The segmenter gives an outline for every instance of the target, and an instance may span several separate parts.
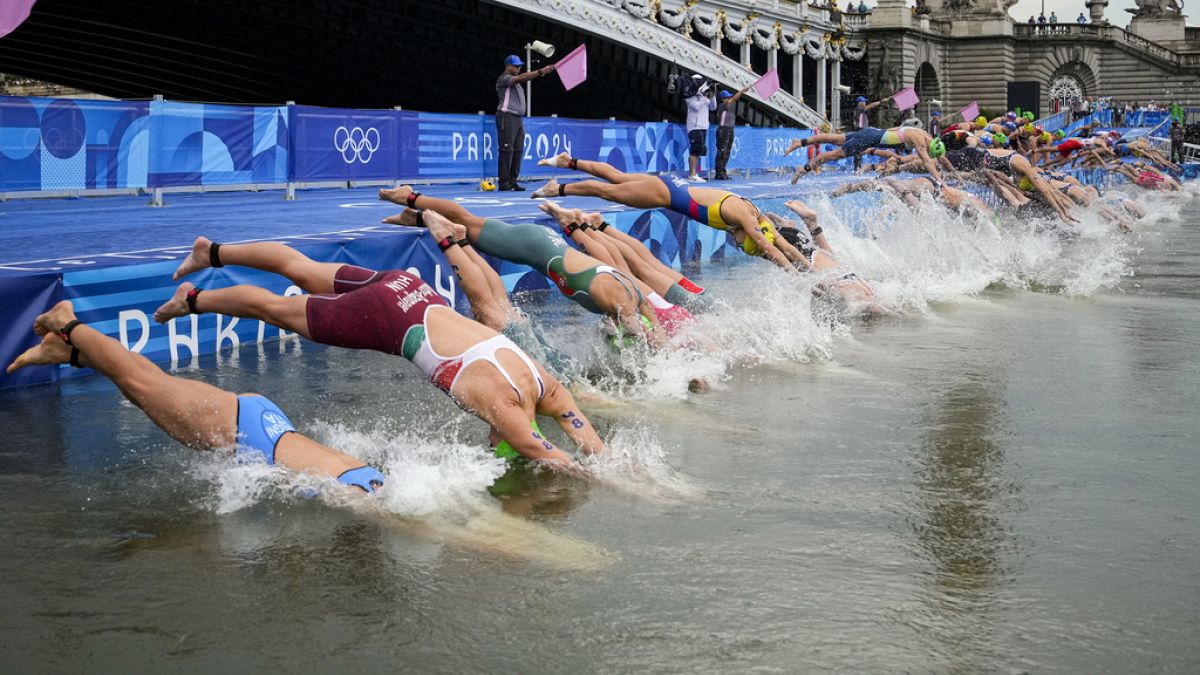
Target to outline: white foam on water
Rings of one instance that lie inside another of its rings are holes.
[[[694,500],[704,495],[706,491],[677,472],[668,462],[666,450],[655,434],[653,428],[647,424],[627,424],[614,432],[606,441],[610,451],[602,455],[584,458],[583,464],[606,484],[617,487],[620,491],[656,501]]]

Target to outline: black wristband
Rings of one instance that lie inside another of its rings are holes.
[[[820,226],[818,226],[810,231],[810,236],[814,238],[822,234],[824,229]]]
[[[81,320],[75,319],[62,326],[64,327],[59,331],[59,335],[67,344],[71,344],[70,335],[75,328],[83,323]]]
[[[220,244],[214,242],[210,244],[209,257],[210,267],[217,268],[223,267],[223,263],[220,261],[219,252]]]

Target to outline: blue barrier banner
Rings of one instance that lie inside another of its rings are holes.
[[[406,154],[398,175],[404,179],[427,178],[465,178],[478,179],[488,175],[495,175],[497,167],[496,150],[496,131],[493,117],[480,115],[417,113],[408,113],[410,136],[416,139],[414,151]]]
[[[794,165],[802,163],[803,153],[787,157],[783,155],[792,140],[809,136],[812,132],[807,130],[746,127],[735,130],[734,142],[727,168],[736,170],[757,169]],[[710,133],[710,143],[715,158],[715,128]]]
[[[0,191],[40,191],[146,187],[150,145],[148,103],[141,102],[105,101],[16,97],[0,97]]]
[[[376,111],[292,106],[290,123],[294,160],[293,179],[299,182],[393,180],[400,176],[405,145],[412,137],[411,133],[405,133],[401,111]]]
[[[152,101],[148,104],[151,118],[149,187],[170,187],[200,185],[228,185],[287,182],[289,138],[286,107],[252,107],[158,101]]]
[[[25,368],[9,376],[3,369],[24,351],[38,344],[42,340],[32,331],[35,318],[63,299],[62,288],[57,275],[17,275],[5,277],[0,290],[0,325],[5,326],[5,331],[0,334],[0,388],[50,382],[57,380],[57,369],[45,368]]]

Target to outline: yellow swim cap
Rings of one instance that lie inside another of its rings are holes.
[[[1047,132],[1043,132],[1040,137],[1040,140],[1044,143],[1050,143],[1052,139],[1051,134]]]
[[[495,183],[486,179],[480,182],[479,186],[482,191],[494,191],[497,189]]]
[[[1031,181],[1028,177],[1023,177],[1017,186],[1023,191],[1029,191],[1033,189],[1033,185]]]
[[[982,116],[977,117],[974,123],[977,127],[983,127],[988,124],[988,120]]]
[[[759,230],[771,244],[775,244],[776,233],[772,223],[768,220],[762,220],[758,226]],[[759,256],[764,253],[750,236],[746,236],[742,243],[742,248],[745,253],[751,256]]]

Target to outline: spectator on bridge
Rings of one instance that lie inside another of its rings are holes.
[[[1046,32],[1046,25],[1047,21],[1046,17],[1044,13],[1040,13],[1037,18],[1038,30],[1039,33],[1043,33]]]
[[[858,13],[863,14],[868,13],[869,9],[863,0],[860,0],[858,7]]]
[[[1088,19],[1082,11],[1076,20],[1079,25],[1084,25],[1088,23]]]
[[[726,169],[734,141],[734,132],[736,121],[736,105],[740,97],[754,84],[750,84],[735,93],[724,90],[718,95],[717,114],[718,126],[716,136],[717,151],[714,178],[718,180],[729,180]]]
[[[518,55],[509,55],[504,61],[504,71],[497,80],[495,87],[499,99],[495,117],[497,130],[499,191],[522,191],[526,189],[517,183],[520,171],[524,140],[523,118],[526,114],[525,91],[520,85],[527,81],[548,74],[555,69],[551,64],[538,70],[521,73],[521,68],[525,65]]]
[[[692,76],[701,80],[696,94],[686,99],[688,111],[687,116],[687,132],[689,144],[689,182],[707,182],[698,173],[700,159],[707,155],[706,138],[709,125],[709,112],[717,108],[714,88],[708,83],[702,82],[703,77],[697,74]]]
[[[1056,24],[1058,23],[1058,19],[1055,12],[1052,9],[1052,12],[1049,18],[1049,23],[1052,24]]]
[[[935,138],[940,137],[942,129],[941,128],[941,112],[937,110],[931,111],[928,131]]]

